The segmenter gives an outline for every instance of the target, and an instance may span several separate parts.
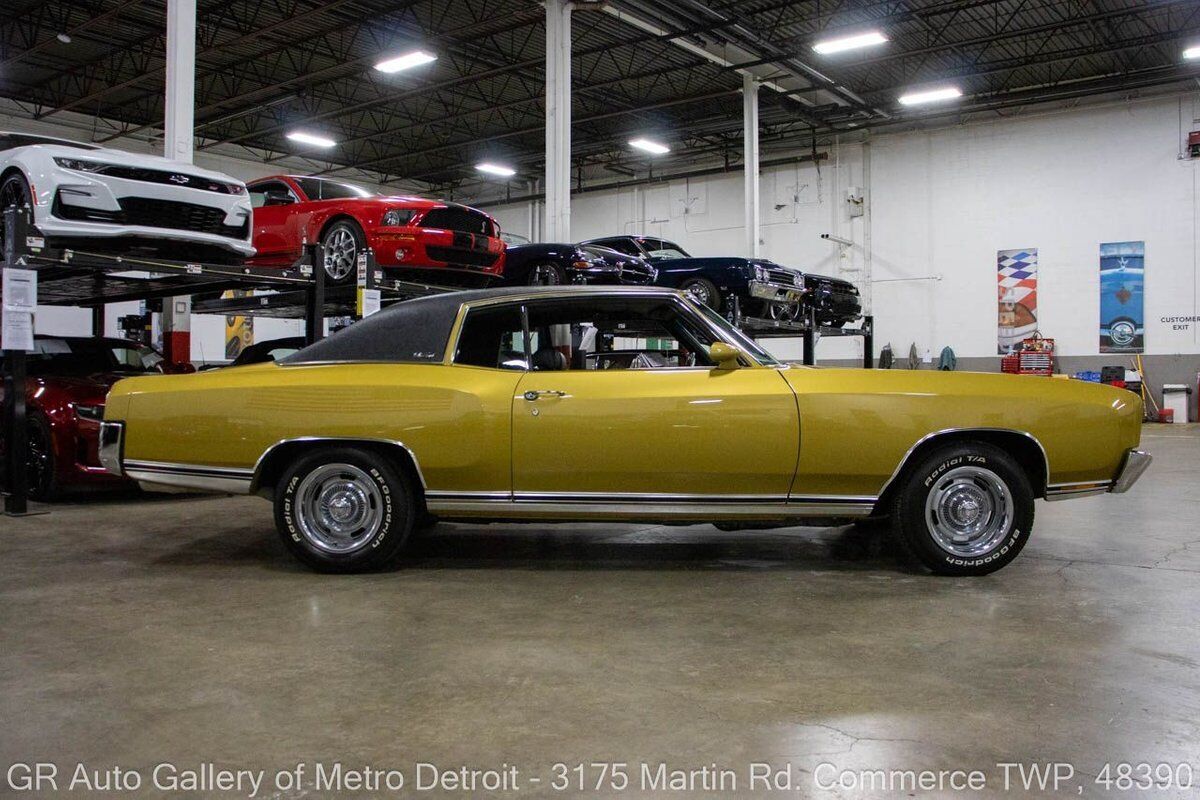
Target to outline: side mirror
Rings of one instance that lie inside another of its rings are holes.
[[[709,355],[712,360],[716,362],[716,369],[725,370],[737,369],[740,366],[739,359],[742,355],[741,350],[733,345],[718,341],[712,344],[709,349]]]

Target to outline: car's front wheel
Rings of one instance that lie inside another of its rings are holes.
[[[386,459],[367,451],[354,448],[331,448],[319,450],[297,461],[282,477],[275,493],[275,513],[277,529],[285,546],[302,562],[321,572],[359,572],[385,568],[396,562],[414,525],[416,506],[412,486],[404,472]]]
[[[1010,456],[994,446],[976,442],[964,442],[937,449],[907,472],[893,502],[892,514],[894,534],[903,551],[912,559],[935,573],[946,575],[981,575],[996,571],[1014,560],[1029,539],[1034,517],[1034,492],[1024,471]]]
[[[703,277],[695,277],[682,282],[680,288],[694,300],[707,306],[714,311],[720,311],[721,302],[719,293],[715,284]]]
[[[340,219],[326,230],[321,240],[326,277],[332,284],[342,284],[352,282],[357,277],[357,256],[366,249],[366,237],[358,224],[348,219]]]
[[[566,284],[566,277],[562,268],[556,264],[548,263],[540,263],[533,266],[528,273],[527,284],[533,286],[554,286]]]
[[[27,182],[22,174],[18,172],[14,172],[0,183],[0,259],[3,258],[5,243],[9,235],[6,222],[6,216],[3,212],[10,208],[31,207],[31,193]]]

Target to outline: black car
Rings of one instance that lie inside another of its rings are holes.
[[[555,285],[589,283],[618,283],[618,269],[606,263],[604,259],[589,253],[574,244],[554,243],[531,243],[507,246],[502,285]]]
[[[642,257],[649,261],[658,272],[653,284],[684,290],[697,300],[730,318],[741,315],[758,316],[781,320],[792,320],[798,318],[805,289],[803,273],[774,263],[766,259],[729,256],[700,258],[691,256],[677,244],[661,238],[644,236],[618,236],[595,239],[580,243],[584,246],[603,246],[625,254]]]
[[[618,268],[618,281],[623,284],[638,285],[652,285],[657,277],[657,271],[646,258],[617,251],[607,247],[593,244],[584,244],[579,246],[586,252],[602,259],[609,265]]]
[[[861,315],[861,303],[858,289],[850,282],[832,277],[806,273],[805,278],[806,295],[804,301],[804,308],[815,310],[817,322],[820,326],[840,328],[847,323],[858,319]]]

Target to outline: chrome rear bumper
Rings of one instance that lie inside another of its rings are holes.
[[[98,455],[101,464],[111,473],[118,476],[124,475],[122,465],[124,426],[124,422],[104,421],[100,425]]]
[[[1129,490],[1140,477],[1152,461],[1152,456],[1148,453],[1138,450],[1129,450],[1123,463],[1109,491],[1113,493],[1123,493]]]

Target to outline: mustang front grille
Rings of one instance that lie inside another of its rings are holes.
[[[228,226],[224,224],[226,213],[222,209],[195,204],[135,197],[119,198],[120,211],[99,210],[64,203],[57,196],[52,209],[54,216],[68,220],[99,222],[122,225],[131,225],[190,231],[243,239],[249,234],[249,219],[239,226]]]

